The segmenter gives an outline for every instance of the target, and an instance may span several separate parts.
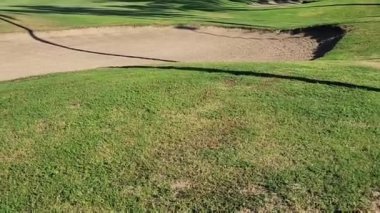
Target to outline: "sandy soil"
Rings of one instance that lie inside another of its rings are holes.
[[[32,32],[4,34],[0,34],[0,80],[9,80],[24,77],[49,73],[72,71],[102,67],[113,66],[145,65],[163,63],[190,62],[222,62],[245,61],[288,61],[309,60],[313,58],[313,53],[319,44],[309,37],[295,36],[284,33],[273,33],[211,27],[204,27],[197,29],[180,29],[172,27],[110,27],[108,28],[97,28],[47,32]]]

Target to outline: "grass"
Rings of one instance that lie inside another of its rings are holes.
[[[323,209],[328,211],[366,209],[370,206],[371,193],[380,185],[379,161],[380,107],[379,92],[341,86],[307,83],[302,81],[256,76],[261,73],[270,73],[285,76],[294,76],[348,83],[371,87],[377,87],[380,77],[376,69],[325,63],[302,63],[298,64],[229,64],[199,65],[195,67],[161,68],[104,69],[88,72],[61,74],[0,84],[0,113],[2,118],[0,134],[1,148],[1,206],[2,210],[17,211],[32,209],[39,211],[88,211],[133,209],[138,210],[153,208],[164,210],[237,210],[241,209],[264,210],[276,209],[287,210]]]
[[[375,0],[343,0],[339,2],[328,0],[281,9],[253,8],[240,1],[174,1],[138,1],[40,0],[29,3],[24,0],[1,0],[0,5],[1,17],[11,18],[36,30],[44,30],[108,25],[183,24],[205,24],[286,29],[325,24],[339,24],[349,29],[346,36],[331,53],[321,60],[312,62],[286,63],[177,64],[173,67],[107,68],[90,71],[50,75],[0,83],[0,211],[119,211],[128,210],[143,211],[148,209],[180,211],[201,210],[229,211],[250,210],[258,211],[369,210],[375,199],[372,194],[380,191],[380,101],[379,90],[380,75],[378,69],[359,65],[362,61],[377,61],[379,57],[379,10]],[[17,30],[0,21],[0,30],[5,33]]]
[[[45,26],[51,29],[63,27],[82,27],[111,25],[172,24],[218,24],[270,28],[296,28],[302,26],[306,26],[326,24],[334,24],[375,23],[379,21],[378,0],[342,0],[338,2],[333,0],[322,0],[315,3],[295,6],[290,6],[286,8],[260,7],[252,7],[246,0],[218,0],[206,1],[196,0],[192,1],[168,0],[143,0],[139,1],[117,0],[110,1],[104,0],[97,1],[85,0],[71,0],[63,1],[39,0],[32,3],[27,0],[3,0],[0,4],[0,12],[6,15],[11,15],[36,28]],[[38,22],[46,22],[38,25]]]

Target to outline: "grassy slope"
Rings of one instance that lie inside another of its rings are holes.
[[[369,209],[372,192],[380,190],[380,147],[378,140],[380,133],[380,93],[370,89],[379,88],[380,75],[377,69],[354,66],[355,62],[321,60],[304,63],[260,64],[198,64],[184,69],[181,63],[177,69],[141,68],[131,69],[104,69],[88,72],[52,75],[45,77],[0,83],[0,190],[1,210],[53,210],[113,210],[154,208],[199,209],[203,208],[224,210],[281,208],[285,210],[294,209]],[[219,10],[215,12],[181,9],[181,14],[169,20],[169,14],[137,16],[103,14],[100,18],[82,13],[58,14],[45,14],[21,11],[8,12],[17,9],[8,5],[19,5],[19,9],[26,5],[25,1],[3,0],[0,5],[1,14],[16,18],[24,24],[40,29],[54,29],[71,26],[76,27],[115,24],[142,24],[205,23],[210,20],[255,26],[290,28],[325,23],[349,24],[353,30],[326,59],[361,60],[372,60],[379,57],[379,30],[376,25],[379,8],[372,6],[350,6],[310,7],[337,2],[327,0],[304,6],[308,8],[261,11],[244,7],[239,3],[228,4],[245,10]],[[362,85],[367,88],[352,88],[340,84],[326,85],[322,82],[313,84],[294,76]],[[92,7],[102,4],[71,0],[67,1],[55,1],[54,5]],[[34,5],[53,5],[52,1],[40,1]],[[363,1],[347,0],[339,3],[363,3]],[[104,4],[127,4],[116,1]],[[379,2],[368,0],[367,4]],[[1,28],[7,32],[11,28]]]
[[[380,80],[379,70],[341,65],[328,66],[324,63],[300,64],[261,64],[199,65],[194,70],[187,68],[179,70],[159,69],[115,69],[57,75],[24,81],[0,83],[1,101],[1,170],[2,208],[24,210],[33,208],[37,210],[66,209],[75,210],[141,208],[167,208],[194,209],[209,208],[222,210],[247,208],[254,209],[266,208],[301,209],[313,208],[333,210],[337,208],[347,209],[368,208],[371,194],[380,184],[379,162],[380,106],[379,93],[358,89],[273,78],[249,76],[252,72],[277,74],[351,83],[375,87]],[[230,71],[234,72],[243,71],[247,75],[236,76],[225,73],[206,73],[208,67],[216,72]]]

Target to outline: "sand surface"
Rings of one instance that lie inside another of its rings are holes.
[[[124,66],[143,65],[184,62],[215,62],[294,61],[309,60],[313,58],[313,54],[318,45],[316,41],[308,37],[283,33],[276,33],[252,31],[239,29],[229,29],[213,27],[203,27],[196,29],[181,29],[173,27],[107,27],[105,28],[97,28],[44,32],[35,32],[26,30],[25,33],[18,33],[0,34],[0,81],[50,73],[72,71],[112,66]]]

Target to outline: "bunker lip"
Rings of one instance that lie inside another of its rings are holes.
[[[323,57],[329,52],[333,50],[340,40],[344,38],[346,31],[345,29],[339,26],[331,25],[322,25],[320,26],[316,26],[304,28],[300,28],[292,30],[284,31],[282,32],[287,32],[293,35],[300,35],[300,34],[311,38],[317,41],[319,46],[315,49],[314,54],[313,60]]]
[[[336,25],[321,25],[317,26],[313,26],[301,28],[297,28],[288,30],[281,30],[278,32],[293,35],[308,37],[316,41],[318,44],[317,48],[314,51],[314,57],[310,60],[315,60],[323,57],[328,53],[333,50],[338,43],[343,39],[347,32],[347,28]],[[277,31],[273,29],[261,29],[242,26],[241,27],[231,26],[222,26],[225,28],[238,29],[261,32],[264,33],[274,33]],[[180,25],[176,26],[177,29],[196,30],[198,29],[198,27],[187,25]],[[305,1],[301,4],[310,3],[313,1]]]
[[[235,28],[209,27],[186,28],[182,27],[155,27],[151,26],[141,27],[110,27],[66,30],[62,31],[36,32],[25,26],[15,23],[11,20],[6,21],[22,29],[27,33],[0,34],[0,57],[4,60],[0,64],[0,81],[9,80],[51,73],[93,69],[101,67],[149,65],[182,62],[258,62],[303,61],[313,60],[323,56],[334,47],[344,35],[344,30],[338,27],[324,26],[284,31],[276,31]]]

